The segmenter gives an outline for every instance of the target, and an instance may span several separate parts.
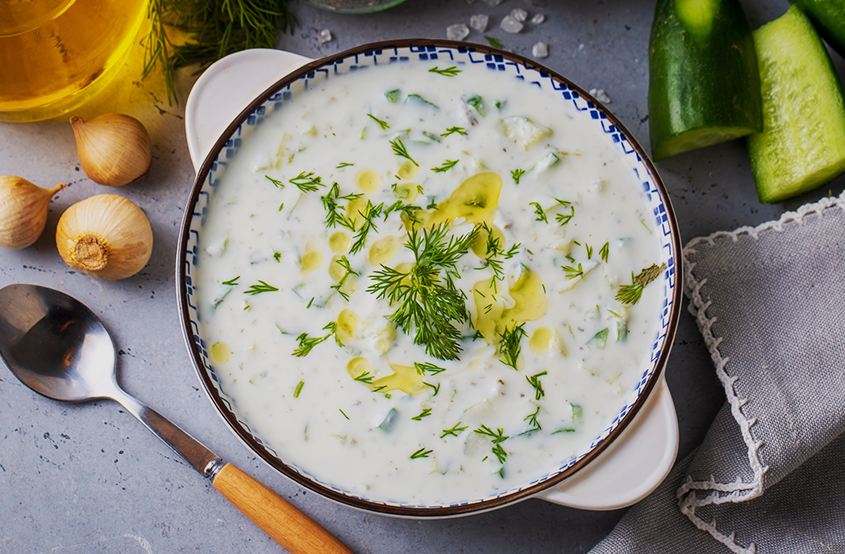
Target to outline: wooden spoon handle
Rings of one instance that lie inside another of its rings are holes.
[[[213,485],[220,493],[260,528],[292,554],[353,554],[349,548],[315,521],[267,487],[234,465],[227,463],[214,478]]]

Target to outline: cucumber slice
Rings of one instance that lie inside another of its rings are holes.
[[[799,5],[810,19],[820,34],[839,55],[845,57],[845,1],[841,0],[791,0],[792,4]]]
[[[659,160],[684,152],[737,138],[762,130],[762,120],[759,75],[750,28],[738,0],[658,0],[649,43],[649,67],[650,73],[648,97],[650,134],[653,159]]]
[[[775,203],[820,187],[845,171],[845,104],[842,87],[825,47],[808,19],[797,6],[792,6],[782,17],[763,26],[753,33],[761,73],[764,120],[764,131],[748,138],[749,155],[760,202]]]

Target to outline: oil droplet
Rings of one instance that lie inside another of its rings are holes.
[[[549,350],[552,340],[554,337],[554,331],[551,329],[546,327],[542,327],[537,329],[533,332],[529,341],[529,344],[532,351],[537,354],[543,354]]]
[[[413,202],[419,196],[419,189],[417,184],[413,183],[403,183],[396,186],[394,190],[394,196],[397,198],[409,203]]]
[[[214,362],[219,363],[224,363],[228,361],[233,353],[230,347],[225,342],[216,342],[209,347],[209,352]]]
[[[355,179],[358,186],[364,193],[371,193],[375,192],[379,189],[380,179],[377,173],[373,170],[367,169],[357,173]]]
[[[368,259],[372,265],[377,266],[387,263],[391,259],[398,253],[401,241],[398,237],[390,235],[374,242],[370,249]]]
[[[548,309],[548,305],[542,285],[539,274],[523,266],[523,270],[515,283],[508,292],[514,302],[513,307],[505,309],[500,296],[493,290],[493,279],[485,279],[476,283],[473,287],[473,295],[476,313],[474,326],[485,338],[489,344],[496,344],[499,338],[499,334],[506,329],[512,329],[516,326],[527,321],[534,321],[545,315]]]
[[[336,253],[343,253],[350,247],[351,241],[349,234],[344,231],[337,231],[329,237],[328,243],[331,250]]]
[[[339,314],[337,320],[337,329],[336,334],[338,339],[345,343],[354,339],[357,334],[360,327],[361,321],[358,315],[349,309],[344,309]]]
[[[391,363],[389,364],[394,374],[375,380],[372,385],[373,389],[382,392],[387,392],[398,389],[408,394],[418,394],[426,390],[426,385],[422,382],[423,376],[418,373],[415,367]]]
[[[481,258],[486,258],[489,254],[488,249],[489,235],[487,231],[484,227],[480,227],[479,232],[477,237],[470,246],[472,251]],[[497,227],[493,225],[487,225],[492,231],[493,239],[498,241],[498,245],[501,250],[505,251],[505,240],[503,232]]]
[[[356,229],[358,228],[358,223],[363,220],[362,212],[366,212],[367,203],[367,199],[362,196],[349,202],[346,209],[347,217]]]
[[[410,161],[405,161],[400,167],[397,172],[398,176],[403,179],[411,179],[415,177],[419,172],[419,167]]]
[[[502,179],[495,172],[483,172],[470,177],[457,187],[447,199],[439,203],[434,211],[417,210],[412,217],[403,211],[402,218],[408,230],[417,227],[429,227],[462,218],[468,223],[492,223],[498,209],[498,200],[502,185]]]
[[[328,271],[329,275],[335,282],[339,282],[343,277],[346,273],[346,269],[339,263],[343,256],[335,255],[332,259],[328,267]]]
[[[300,259],[303,273],[310,273],[319,268],[323,262],[323,256],[319,249],[318,245],[310,241],[306,246],[304,255]]]
[[[361,376],[365,373],[369,373],[372,374],[372,368],[368,360],[363,357],[356,357],[349,361],[346,368],[347,372],[353,379]]]

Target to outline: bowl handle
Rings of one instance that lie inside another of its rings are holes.
[[[296,54],[274,49],[251,49],[234,53],[219,60],[206,69],[194,85],[186,103],[185,124],[188,147],[193,167],[197,170],[219,137],[240,112],[261,93],[282,77],[313,60]]]
[[[587,510],[614,510],[635,504],[656,489],[670,471],[676,459],[679,441],[677,416],[672,398],[665,380],[662,375],[653,392],[645,405],[621,436],[585,468],[555,487],[539,493],[536,497],[560,505]]]

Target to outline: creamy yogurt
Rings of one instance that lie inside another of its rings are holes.
[[[222,388],[233,400],[237,415],[284,461],[324,483],[374,501],[418,505],[444,505],[498,495],[548,475],[584,451],[633,397],[635,384],[650,363],[650,350],[659,325],[659,286],[647,286],[659,273],[660,252],[641,188],[630,165],[602,132],[564,103],[525,82],[475,66],[409,62],[310,81],[246,139],[214,188],[202,233],[195,281],[201,330]]]

